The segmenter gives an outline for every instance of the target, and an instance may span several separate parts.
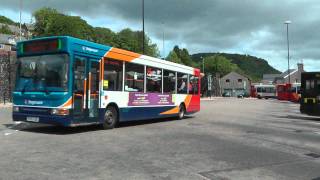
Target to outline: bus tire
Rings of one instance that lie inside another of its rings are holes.
[[[116,107],[111,105],[107,107],[104,115],[104,120],[102,126],[103,129],[113,129],[118,123],[118,112],[116,108]]]
[[[185,116],[186,109],[185,108],[184,104],[181,104],[179,107],[178,119],[180,120],[184,118]]]

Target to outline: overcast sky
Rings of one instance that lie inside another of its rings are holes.
[[[295,68],[297,62],[303,61],[305,65],[305,69],[309,71],[320,71],[320,2],[315,0],[205,0],[145,0],[145,28],[146,32],[151,38],[153,42],[157,43],[161,54],[164,52],[167,54],[175,44],[188,49],[190,53],[209,52],[222,52],[248,54],[266,59],[273,66],[277,69],[283,71],[287,68],[286,26],[283,24],[287,19],[292,21],[289,28],[291,59],[291,68]],[[93,26],[107,27],[115,31],[128,27],[135,30],[142,29],[141,16],[141,0],[28,0],[24,0],[23,7],[23,21],[30,23],[31,19],[31,13],[35,10],[44,6],[56,8],[60,11],[70,15],[79,15]],[[0,9],[0,14],[5,15],[17,21],[19,20],[19,0],[1,0]],[[165,36],[165,50],[162,49],[162,35],[163,31]]]

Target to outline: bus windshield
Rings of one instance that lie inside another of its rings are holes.
[[[22,57],[18,59],[18,64],[16,89],[14,90],[23,92],[28,91],[41,91],[45,92],[60,91],[68,91],[68,55],[64,54],[55,54],[53,55],[44,55],[36,56]]]

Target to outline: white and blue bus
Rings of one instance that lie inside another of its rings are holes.
[[[13,94],[13,120],[49,124],[72,127],[81,125],[100,124],[103,128],[108,129],[115,127],[119,122],[137,120],[158,118],[173,117],[183,118],[185,114],[195,113],[200,110],[200,70],[198,69],[112,47],[66,36],[57,36],[40,38],[17,43],[18,68],[15,88]]]

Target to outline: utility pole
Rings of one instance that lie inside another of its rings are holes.
[[[145,36],[144,38],[145,34],[144,19],[144,0],[142,0],[142,27],[143,25],[142,29],[143,28],[142,32],[143,30],[142,39],[142,51],[144,55],[145,53]]]
[[[163,32],[162,36],[163,34],[162,38],[163,44],[162,42],[163,48],[162,46],[163,50],[162,48],[163,52],[163,58],[165,61],[165,47],[164,43],[165,39],[164,28],[164,23],[162,23],[163,28]]]
[[[22,27],[21,23],[22,19],[22,0],[20,0],[19,3],[20,7],[19,5],[20,9],[19,18],[20,20],[19,23],[20,21],[19,26],[19,39],[21,42],[22,31]]]
[[[290,60],[289,45],[289,24],[291,24],[291,21],[285,21],[284,25],[285,24],[286,24],[287,36],[287,52],[288,66],[288,81],[289,85],[291,83],[290,76]]]

